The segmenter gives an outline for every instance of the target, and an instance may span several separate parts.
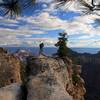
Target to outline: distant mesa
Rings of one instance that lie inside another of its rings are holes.
[[[19,49],[19,51],[18,49],[14,55],[22,61],[26,61],[26,58],[33,55],[32,54],[32,53],[28,51],[23,49]]]

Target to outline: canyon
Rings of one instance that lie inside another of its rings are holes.
[[[68,57],[62,59],[58,57],[52,57],[41,54],[37,56],[31,55],[27,56],[26,59],[27,63],[24,63],[22,59],[21,61],[20,58],[14,54],[12,54],[8,53],[5,49],[1,48],[0,49],[0,79],[1,77],[3,81],[0,81],[0,87],[1,85],[0,92],[0,100],[42,100],[84,100],[84,96],[86,92],[85,88],[84,87],[85,84],[83,79],[80,77],[81,71],[82,66],[80,65],[74,64],[72,60]]]

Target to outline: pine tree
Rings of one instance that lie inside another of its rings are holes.
[[[37,0],[0,0],[0,15],[5,16],[7,15],[11,17],[12,18],[13,17],[17,17],[15,16],[21,15],[21,14],[23,11],[24,10],[28,7],[29,7],[35,4]],[[83,13],[87,14],[91,14],[96,13],[94,14],[100,15],[100,14],[96,12],[100,11],[100,4],[99,0],[90,0],[92,1],[88,0],[54,0],[54,2],[57,1],[57,3],[56,8],[66,5],[66,3],[69,3],[67,5],[70,6],[71,2],[76,1],[75,3],[81,5],[79,6],[83,6],[79,8],[81,9]]]
[[[0,15],[5,16],[7,16],[11,18],[16,18],[19,14],[20,16],[23,11],[24,10],[28,7],[33,6],[34,5],[36,0],[1,0],[0,3]]]
[[[60,57],[66,57],[67,55],[68,48],[67,45],[68,37],[67,33],[63,32],[64,33],[59,33],[60,38],[59,36],[58,40],[60,40],[54,45],[57,47],[58,47],[57,55]]]

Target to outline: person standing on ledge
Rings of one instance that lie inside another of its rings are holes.
[[[40,43],[39,46],[40,49],[39,54],[43,54],[43,51],[44,43]]]

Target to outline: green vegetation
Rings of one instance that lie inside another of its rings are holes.
[[[76,64],[80,65],[81,63],[80,59],[79,58],[78,55],[70,57],[72,60],[74,65],[75,64],[78,65]]]
[[[35,0],[1,0],[0,3],[0,15],[5,16],[7,16],[11,18],[17,18],[15,17],[21,14],[23,10],[26,10],[24,9],[34,4],[35,2]]]
[[[79,53],[76,52],[71,49],[67,46],[68,38],[68,37],[67,33],[63,32],[64,33],[59,33],[58,41],[55,45],[58,49],[56,54],[53,55],[56,55],[61,58],[65,58],[66,56],[73,60],[73,63],[76,64],[80,64],[80,59],[78,57]]]
[[[87,0],[77,0],[76,4],[78,1],[78,5],[82,6],[83,8],[80,7],[81,10],[82,8],[82,12],[85,14],[93,14],[93,12],[98,11],[100,11],[100,4],[99,0],[97,0],[99,2],[95,2],[97,1],[95,0],[90,0],[90,2]],[[70,1],[76,1],[74,0],[56,0],[61,3],[58,3],[58,7],[62,6],[63,6]],[[100,14],[95,13],[98,15]],[[70,6],[69,4],[68,6]],[[59,6],[59,5],[60,5],[61,6]],[[85,9],[84,10],[84,8],[85,8]]]
[[[74,85],[78,84],[80,81],[80,79],[77,75],[76,66],[74,64],[73,69],[72,80]]]
[[[78,82],[79,84],[80,78],[76,75],[78,74],[73,73],[72,78],[73,83],[75,86]]]
[[[4,16],[9,15],[11,16],[9,17],[18,16],[20,14],[21,14],[22,11],[26,9],[25,8],[32,6],[35,4],[36,0],[1,0],[0,3],[0,14]],[[96,5],[95,2],[95,0],[91,0],[90,4],[89,2],[88,4],[88,0],[77,0],[76,4],[78,2],[79,5],[83,7],[79,8],[83,10],[81,11],[86,14],[91,14],[96,11],[100,11],[100,3],[99,1]],[[58,2],[56,8],[63,6],[64,6],[67,2],[69,7],[71,3],[68,2],[71,1],[73,2],[75,0],[55,0],[53,1]],[[85,9],[82,8],[86,7],[85,8]],[[97,12],[96,14],[98,14]]]
[[[64,33],[59,33],[60,38],[59,36],[58,40],[60,40],[54,45],[57,47],[58,47],[57,55],[60,57],[62,57],[62,58],[67,56],[68,47],[67,46],[68,37],[67,33],[62,32]]]

